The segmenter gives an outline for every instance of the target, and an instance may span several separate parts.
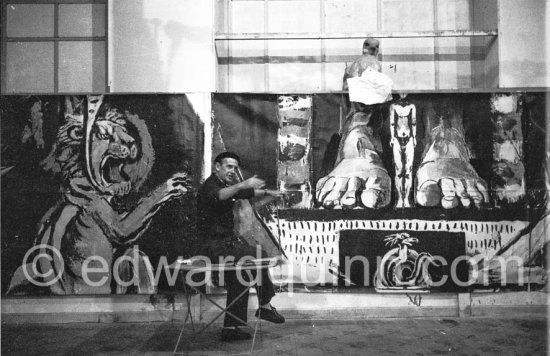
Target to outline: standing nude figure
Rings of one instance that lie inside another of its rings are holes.
[[[398,208],[411,207],[410,196],[413,180],[412,170],[414,157],[414,152],[416,145],[416,108],[414,104],[409,103],[406,99],[406,94],[400,94],[400,100],[390,106],[390,126],[391,139],[390,144],[392,148],[395,168],[395,185],[397,192],[397,201],[395,206]]]

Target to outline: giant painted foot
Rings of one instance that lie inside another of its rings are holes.
[[[416,175],[417,182],[416,201],[420,206],[441,206],[447,210],[458,206],[459,202],[465,207],[471,207],[473,202],[475,206],[480,207],[489,201],[487,186],[484,180],[480,178],[469,162],[469,153],[463,136],[457,129],[446,127],[442,124],[433,129],[431,134],[433,142],[426,153]]]
[[[324,208],[352,208],[360,206],[361,202],[366,208],[379,208],[388,205],[390,201],[390,191],[391,183],[390,178],[387,172],[383,167],[376,164],[379,159],[377,156],[375,159],[369,158],[354,158],[342,160],[330,174],[317,182],[317,200]]]
[[[388,205],[391,198],[391,180],[377,152],[381,146],[371,128],[367,126],[372,113],[357,113],[347,123],[345,132],[347,132],[340,145],[337,163],[331,173],[317,182],[316,191],[316,202],[326,208],[353,208],[357,207],[378,208]]]

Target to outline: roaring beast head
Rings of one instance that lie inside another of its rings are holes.
[[[74,178],[86,177],[91,185],[99,192],[112,196],[121,196],[139,188],[148,176],[154,161],[154,154],[149,133],[145,124],[139,117],[127,111],[122,113],[105,105],[98,112],[96,117],[90,118],[85,124],[84,115],[72,112],[65,115],[65,124],[60,127],[53,147],[48,157],[42,161],[42,166],[45,170],[62,174],[65,183]]]

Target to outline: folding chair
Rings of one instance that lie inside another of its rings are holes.
[[[258,315],[255,327],[253,327],[227,310],[239,300],[253,287],[257,284],[257,279],[250,278],[250,284],[229,304],[224,307],[220,305],[201,289],[191,283],[186,283],[187,273],[192,272],[195,274],[204,272],[206,276],[205,280],[209,280],[212,272],[231,271],[246,271],[251,278],[251,271],[260,271],[267,268],[274,267],[278,264],[279,258],[268,258],[264,259],[250,260],[243,264],[207,264],[201,260],[178,260],[169,267],[176,269],[177,272],[182,274],[182,282],[184,291],[186,295],[187,313],[173,353],[174,355],[178,354],[177,350],[181,341],[187,320],[189,320],[193,328],[193,332],[196,332],[193,318],[191,314],[191,298],[188,288],[195,291],[203,298],[221,310],[214,318],[197,332],[198,335],[203,332],[215,322],[222,314],[227,314],[238,321],[254,330],[250,353],[252,353],[254,346],[258,328],[261,336],[261,322],[260,315]]]

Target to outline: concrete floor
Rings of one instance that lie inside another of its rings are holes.
[[[256,340],[254,355],[484,355],[548,355],[548,335],[547,320],[543,315],[540,318],[494,318],[480,317],[458,318],[407,318],[375,319],[348,321],[312,320],[291,321],[281,325],[262,323],[263,331],[262,338]],[[173,322],[156,322],[152,323],[81,323],[59,324],[2,324],[2,355],[99,355],[134,355],[139,354],[160,355],[173,353],[182,323]],[[190,328],[184,331],[184,340],[177,350],[185,354],[198,355],[245,354],[250,352],[251,342],[221,343],[220,338],[220,327],[216,325],[201,334],[195,336]]]

